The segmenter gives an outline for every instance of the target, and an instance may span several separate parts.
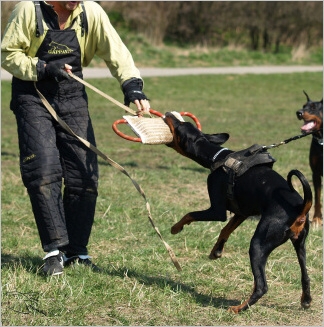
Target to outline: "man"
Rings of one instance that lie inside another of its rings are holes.
[[[58,275],[63,273],[63,261],[65,266],[77,262],[98,271],[98,267],[91,262],[87,248],[95,213],[98,183],[98,167],[96,155],[67,133],[54,121],[37,94],[34,83],[54,109],[60,118],[68,124],[75,133],[95,145],[95,138],[88,110],[87,96],[83,85],[69,76],[69,71],[82,79],[82,67],[87,66],[95,55],[103,59],[112,74],[118,81],[124,94],[124,104],[135,103],[139,113],[148,111],[150,107],[149,101],[143,92],[143,82],[130,53],[111,24],[104,10],[96,2],[64,1],[23,1],[17,4],[10,17],[1,43],[2,67],[12,74],[12,96],[10,107],[16,116],[19,144],[21,173],[23,182],[28,192],[43,249],[46,253],[43,271],[49,275]],[[61,191],[63,180],[64,186],[63,195]]]

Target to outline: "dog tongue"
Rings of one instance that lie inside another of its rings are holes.
[[[301,128],[301,130],[306,131],[307,131],[313,128],[315,125],[314,121],[310,121],[312,122],[305,123]]]

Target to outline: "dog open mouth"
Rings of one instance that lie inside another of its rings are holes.
[[[304,121],[304,125],[301,127],[301,131],[304,133],[308,133],[315,130],[317,125],[316,122],[317,121],[312,120],[310,121]]]

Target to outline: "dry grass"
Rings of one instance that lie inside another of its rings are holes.
[[[299,303],[301,294],[299,266],[292,245],[288,242],[272,253],[266,269],[269,291],[259,302],[243,313],[236,315],[227,312],[228,306],[239,304],[249,296],[253,286],[253,281],[248,254],[249,243],[257,224],[258,219],[249,219],[230,237],[222,260],[210,261],[207,257],[224,224],[220,222],[195,223],[188,226],[178,235],[170,235],[170,227],[188,211],[207,208],[209,203],[206,191],[207,171],[163,145],[147,146],[126,141],[116,136],[110,127],[113,121],[121,117],[124,113],[88,90],[91,111],[99,149],[125,167],[143,188],[151,205],[153,219],[165,239],[174,251],[183,269],[179,274],[174,267],[163,245],[149,223],[144,202],[127,177],[101,160],[98,205],[89,248],[95,262],[103,268],[103,273],[96,274],[81,267],[66,269],[62,278],[44,278],[40,272],[42,253],[28,198],[19,177],[17,141],[14,118],[8,107],[10,82],[2,82],[2,324],[13,326],[23,325],[66,326],[88,325],[197,326],[201,325],[244,326],[301,326],[306,325],[319,326],[323,324],[322,296],[323,292],[322,230],[311,230],[307,242],[307,265],[311,280],[313,303],[309,310],[302,310]],[[236,149],[256,143],[271,144],[299,133],[300,122],[295,118],[295,112],[305,100],[301,90],[306,88],[312,98],[317,99],[322,94],[322,75],[317,73],[268,76],[201,76],[145,79],[146,89],[154,108],[162,112],[185,108],[199,118],[206,133],[229,132],[231,137],[226,146]],[[304,139],[270,151],[276,159],[275,169],[285,177],[290,169],[299,169],[310,179],[308,161],[309,139]],[[91,80],[92,84],[119,100],[122,96],[113,80]]]

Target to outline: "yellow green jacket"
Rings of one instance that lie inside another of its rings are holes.
[[[84,3],[88,25],[88,31],[85,36],[81,36],[80,15],[83,7],[79,5],[71,14],[64,28],[70,27],[75,30],[77,35],[81,50],[81,61],[82,67],[87,67],[95,55],[104,60],[111,73],[118,81],[121,85],[127,80],[134,77],[140,78],[140,73],[134,63],[132,56],[112,25],[107,15],[100,5],[92,1],[85,1]],[[36,22],[35,7],[33,1],[22,1],[16,5],[10,17],[4,33],[1,45],[1,66],[10,73],[17,78],[28,81],[37,81],[37,72],[36,65],[39,59],[35,56],[49,28],[43,20],[44,33],[40,37],[36,37]],[[77,20],[73,21],[77,16]]]

